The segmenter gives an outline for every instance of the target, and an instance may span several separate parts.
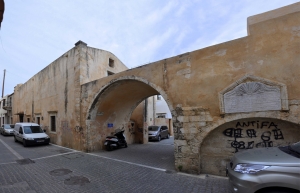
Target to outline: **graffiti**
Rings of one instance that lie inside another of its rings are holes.
[[[272,127],[275,127],[277,130],[277,125],[273,123],[275,122],[261,121],[263,122],[257,121],[250,121],[246,122],[237,122],[236,127],[247,127],[251,126],[252,127],[256,127],[257,129],[261,128],[260,129],[267,127],[268,129]]]
[[[246,149],[253,149],[255,146],[256,148],[263,147],[273,147],[273,143],[272,138],[276,140],[280,140],[284,139],[283,133],[282,132],[278,127],[278,125],[273,122],[265,121],[248,121],[246,122],[238,122],[235,124],[236,128],[228,128],[223,131],[223,135],[227,137],[234,138],[233,140],[228,140],[229,144],[230,142],[230,147],[235,149],[235,152],[238,152],[239,150]],[[248,141],[248,142],[243,139],[249,138],[254,140]],[[263,141],[261,141],[255,142],[258,137]],[[263,130],[268,130],[263,132],[262,133]]]
[[[222,133],[226,136],[229,137],[242,138],[242,129],[239,128],[235,129],[233,128],[229,128],[227,129]]]
[[[246,132],[248,137],[252,138],[253,137],[258,137],[256,135],[256,131],[253,129],[247,129]]]
[[[274,136],[276,140],[280,139],[284,139],[283,135],[280,129],[273,129],[275,130],[271,130],[274,132]]]

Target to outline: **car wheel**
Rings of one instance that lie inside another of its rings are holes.
[[[26,147],[27,147],[27,144],[25,140],[23,138],[23,146]]]
[[[126,142],[125,147],[126,149],[128,147]]]
[[[106,146],[106,150],[109,151],[113,150],[112,149],[112,146],[111,148],[110,144],[107,144]]]
[[[170,136],[169,135],[168,133],[166,138],[169,139]]]
[[[17,140],[15,136],[14,137],[14,141],[17,142]]]
[[[158,141],[161,141],[161,136],[159,134],[158,139]]]

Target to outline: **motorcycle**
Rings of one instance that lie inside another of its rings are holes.
[[[125,139],[124,132],[124,130],[120,131],[114,134],[114,136],[107,136],[104,144],[106,148],[107,151],[112,151],[110,150],[116,149],[122,147],[128,148],[127,147],[127,143]]]

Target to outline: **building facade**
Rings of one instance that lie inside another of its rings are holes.
[[[137,119],[131,123],[135,110],[142,101],[152,96],[161,95],[165,100],[172,114],[174,138],[175,169],[190,173],[205,173],[225,176],[226,170],[226,164],[234,153],[248,149],[280,146],[300,141],[300,52],[300,2],[295,4],[248,18],[248,36],[238,39],[169,58],[136,68],[128,70],[114,55],[108,52],[89,47],[81,41],[73,48],[22,85],[16,85],[13,102],[14,122],[22,120],[35,121],[40,120],[42,125],[49,133],[53,143],[89,152],[101,149],[106,136],[116,130],[125,129],[128,141],[139,141],[143,143],[148,134],[144,124],[154,124],[155,112],[149,112],[148,107],[154,106],[154,101],[145,101],[147,108],[139,108],[148,115]],[[144,123],[136,123],[138,119],[144,120]],[[142,137],[137,140],[135,136]]]

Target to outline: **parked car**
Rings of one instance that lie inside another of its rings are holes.
[[[232,192],[237,193],[293,193],[300,192],[300,142],[291,145],[282,147],[260,148],[248,150],[236,153],[233,157],[232,161],[227,165],[227,170],[229,178],[230,188]]]
[[[14,129],[14,138],[15,142],[21,141],[25,147],[29,145],[40,144],[49,144],[50,140],[49,136],[44,132],[38,124],[34,123],[16,123]]]
[[[3,135],[14,135],[14,129],[13,131],[14,125],[12,124],[3,124],[0,128],[0,133]]]
[[[149,126],[148,129],[148,137],[149,141],[151,140],[155,140],[159,141],[163,138],[169,138],[169,134],[168,127],[166,126]]]

